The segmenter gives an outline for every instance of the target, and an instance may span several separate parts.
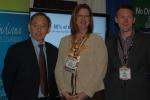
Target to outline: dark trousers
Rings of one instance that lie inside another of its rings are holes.
[[[49,97],[41,97],[43,98],[38,98],[38,100],[56,100],[58,99],[53,99]]]
[[[60,97],[54,97],[56,98],[49,97],[46,97],[42,98],[38,98],[38,100],[60,100]]]
[[[105,100],[104,95],[104,90],[102,90],[97,92],[92,96],[94,97],[90,98],[85,99],[87,100]],[[64,97],[59,100],[66,100]]]
[[[105,90],[101,90],[101,91],[96,92],[93,97],[88,99],[89,100],[105,100],[104,91]]]

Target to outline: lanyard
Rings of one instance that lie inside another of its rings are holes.
[[[82,45],[83,46],[87,39],[87,37],[86,37],[79,43],[81,44],[74,44],[72,51],[73,52],[73,56],[77,57],[77,55],[78,57],[81,50]]]
[[[74,57],[78,57],[80,53],[81,47],[83,46],[87,39],[87,37],[86,37],[79,43],[81,44],[76,44],[73,46],[73,50],[71,51],[73,51],[73,55]],[[75,73],[72,73],[71,78],[71,83],[72,93],[70,94],[74,95],[77,95],[76,91],[76,87],[77,75],[77,70],[76,68]],[[77,67],[79,66],[77,65],[76,65]]]
[[[124,47],[120,38],[118,38],[118,43],[121,49],[121,51],[123,55],[123,57],[121,56],[121,53],[119,53],[120,59],[122,59],[124,61],[122,62],[123,64],[127,64],[128,63],[127,61],[128,61],[128,55],[129,55],[129,53],[131,51],[131,48],[132,48],[132,40],[130,41],[130,44],[128,48],[127,44],[126,43]],[[125,47],[125,48],[124,48]],[[125,50],[126,49],[126,50]]]

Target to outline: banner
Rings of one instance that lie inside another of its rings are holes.
[[[0,23],[1,21],[0,26],[0,56],[1,54],[0,59],[0,73],[1,73],[3,68],[4,62],[4,58],[6,53],[9,46],[15,43],[23,40],[27,38],[28,36],[28,32],[27,28],[28,20],[29,16],[28,13],[11,12],[10,14],[10,12],[6,12],[0,11]],[[6,100],[4,99],[5,95],[2,82],[2,80],[0,77],[0,100]]]
[[[7,50],[9,46],[15,43],[23,40],[27,38],[28,36],[28,32],[27,28],[29,17],[28,10],[29,12],[29,0],[1,0],[0,3],[0,75],[1,75],[3,69],[4,63],[4,58],[6,54]],[[2,78],[0,77],[0,100],[7,100],[2,81]]]
[[[135,25],[136,29],[143,31],[145,33],[149,33],[150,35],[150,1],[148,0],[134,0],[134,4],[136,15],[136,21]]]
[[[29,0],[0,0],[0,10],[14,11],[27,12],[29,11]]]

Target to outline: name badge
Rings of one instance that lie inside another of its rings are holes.
[[[127,80],[131,79],[131,69],[126,66],[123,66],[119,68],[119,75],[121,80]]]
[[[77,66],[77,64],[79,61],[79,60],[73,57],[69,56],[70,57],[67,57],[65,65],[67,71],[71,71],[71,72],[76,70]]]

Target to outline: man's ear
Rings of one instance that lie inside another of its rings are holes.
[[[133,23],[134,24],[135,24],[136,18],[134,16]]]
[[[31,32],[30,29],[30,24],[28,24],[28,31]]]
[[[50,26],[47,33],[49,33],[51,31],[51,27]]]
[[[118,23],[118,21],[117,17],[113,18],[115,19],[115,23]]]

